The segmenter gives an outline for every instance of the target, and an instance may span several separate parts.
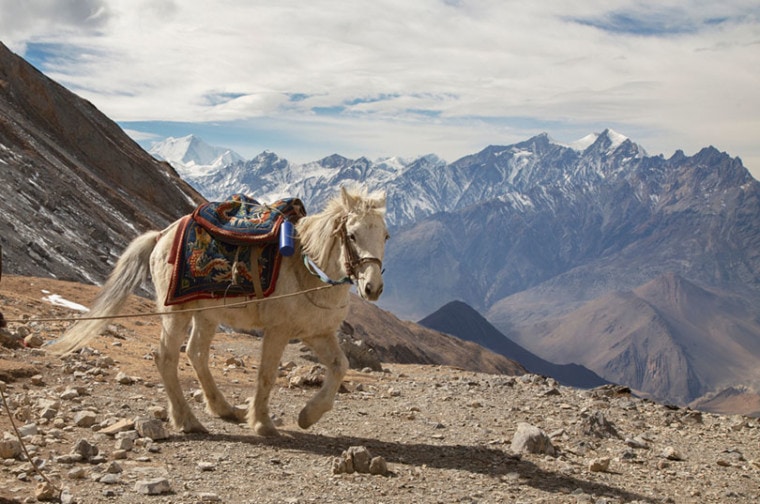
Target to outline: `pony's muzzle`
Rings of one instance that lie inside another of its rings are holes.
[[[367,282],[364,287],[364,293],[363,297],[368,300],[375,301],[379,298],[383,291],[383,283],[380,281],[379,286],[375,287],[376,284],[374,284],[371,282]]]

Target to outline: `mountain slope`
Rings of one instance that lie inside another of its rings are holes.
[[[147,154],[118,127],[90,104],[43,75],[0,43],[0,181],[7,195],[0,200],[0,230],[5,272],[99,282],[105,277],[129,240],[147,228],[160,228],[189,211],[203,198],[180,178],[169,165],[157,161]]]
[[[353,329],[355,335],[373,348],[381,361],[411,364],[445,364],[472,371],[499,374],[519,375],[527,372],[523,366],[512,359],[494,352],[481,345],[427,328],[410,322],[402,321],[374,305],[352,296],[349,313],[346,320]]]
[[[757,367],[757,357],[760,353],[760,318],[753,306],[740,296],[698,286],[673,273],[667,273],[633,290],[606,294],[558,317],[519,320],[519,313],[526,310],[526,306],[516,307],[508,337],[550,360],[581,363],[608,380],[625,384],[656,399],[686,404],[713,390],[719,390],[733,384],[746,384],[760,391],[760,371]]]
[[[530,372],[554,378],[563,385],[584,388],[590,388],[610,383],[584,367],[576,364],[555,364],[542,359],[508,339],[472,308],[460,301],[453,301],[418,322],[422,326],[455,336],[461,339],[475,343],[520,363]]]

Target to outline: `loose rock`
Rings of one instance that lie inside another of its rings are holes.
[[[157,495],[170,492],[171,490],[171,486],[166,478],[155,478],[150,480],[140,480],[135,483],[134,491],[138,493],[148,495]]]

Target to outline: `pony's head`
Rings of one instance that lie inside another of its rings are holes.
[[[358,293],[362,298],[372,301],[377,300],[383,291],[382,262],[384,256],[385,244],[389,237],[384,217],[385,213],[386,197],[384,192],[368,194],[366,190],[350,191],[342,186],[339,201],[343,210],[343,216],[337,223],[336,232],[342,243],[341,256],[346,274],[355,281]]]
[[[316,262],[321,268],[330,268],[333,274],[341,274],[351,279],[356,285],[357,291],[362,298],[373,301],[378,299],[383,290],[382,263],[388,233],[385,221],[385,192],[370,193],[365,189],[351,189],[341,188],[340,195],[330,201],[323,212],[302,218],[298,224],[298,234],[302,239],[303,253]]]

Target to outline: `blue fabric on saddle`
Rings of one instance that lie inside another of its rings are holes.
[[[280,224],[287,219],[294,223],[306,214],[302,201],[295,198],[284,199],[268,205],[263,204],[242,194],[235,194],[228,201],[203,203],[190,215],[183,219],[176,234],[169,261],[174,267],[165,305],[170,305],[200,299],[246,296],[255,296],[257,287],[255,283],[258,278],[263,298],[274,292],[282,256],[279,252],[278,235]]]
[[[193,213],[193,219],[210,233],[214,237],[227,243],[244,244],[262,244],[277,241],[279,227],[283,220],[287,219],[294,223],[306,214],[303,203],[297,198],[282,199],[270,205],[261,204],[256,200],[243,194],[233,194],[228,201],[218,202],[211,202],[200,205]]]

